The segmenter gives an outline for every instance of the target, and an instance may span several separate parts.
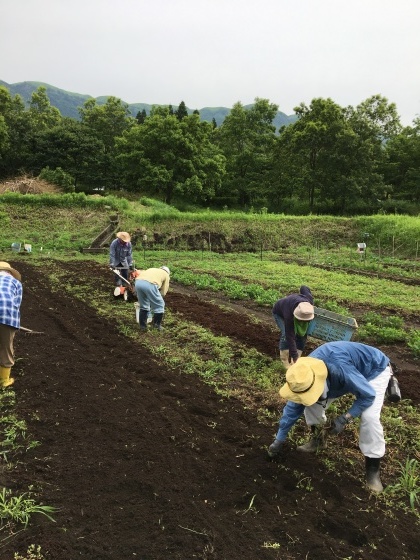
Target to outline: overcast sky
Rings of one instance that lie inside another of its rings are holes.
[[[355,106],[372,95],[380,94],[395,103],[404,125],[411,125],[414,118],[420,115],[420,0],[0,0],[0,79],[10,84],[25,81],[40,81],[72,92],[94,96],[113,95],[128,103],[171,104],[176,107],[183,100],[190,109],[221,106],[230,108],[238,101],[245,105],[252,103],[256,97],[267,99],[288,115],[302,102],[308,105],[314,97],[330,98],[341,106]]]

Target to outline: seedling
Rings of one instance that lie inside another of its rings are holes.
[[[19,496],[12,496],[10,490],[4,488],[0,494],[0,522],[11,520],[18,523],[23,523],[26,529],[32,515],[36,513],[42,514],[52,521],[55,522],[51,515],[56,509],[52,507],[37,504],[27,493],[22,494]]]

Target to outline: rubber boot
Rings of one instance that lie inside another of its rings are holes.
[[[323,432],[322,428],[318,425],[312,425],[311,427],[312,437],[307,443],[297,447],[298,451],[309,453],[315,453],[320,450],[326,448],[326,444],[324,439],[322,436]]]
[[[367,485],[370,490],[374,492],[379,493],[383,491],[383,486],[380,477],[380,458],[375,458],[365,457],[366,471],[366,479]]]
[[[291,364],[289,362],[289,350],[280,350],[280,358],[282,363],[286,370],[290,367]]]
[[[164,313],[155,313],[153,317],[153,327],[158,330],[162,330],[163,328],[161,325]]]
[[[14,382],[14,378],[10,378],[11,368],[0,366],[0,386],[1,388],[5,388],[13,384]]]
[[[279,456],[284,446],[284,441],[281,441],[277,439],[275,439],[273,443],[269,446],[268,451],[268,456],[271,458],[275,458]]]
[[[147,330],[147,320],[149,311],[148,310],[140,309],[139,314],[139,322],[140,330],[145,331]]]

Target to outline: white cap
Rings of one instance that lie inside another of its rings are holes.
[[[170,271],[168,267],[165,266],[161,266],[163,267],[159,267],[168,273],[168,275],[170,275]]]

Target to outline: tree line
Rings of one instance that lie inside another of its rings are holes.
[[[297,214],[317,213],[338,215],[369,214],[379,212],[418,213],[420,208],[420,118],[416,118],[411,126],[402,126],[394,103],[379,95],[372,96],[355,107],[341,107],[331,99],[315,98],[308,106],[303,103],[294,109],[297,121],[279,130],[272,124],[279,107],[266,99],[257,98],[250,109],[237,102],[220,126],[201,120],[197,110],[189,116],[183,100],[177,108],[154,106],[148,115],[143,111],[132,117],[127,104],[115,97],[109,97],[105,104],[98,105],[95,99],[88,99],[79,110],[80,120],[64,117],[52,106],[43,85],[34,92],[27,108],[19,95],[12,96],[6,88],[0,86],[0,178],[9,178],[23,173],[55,179],[68,189],[89,192],[96,188],[117,189],[161,199],[168,203],[186,207],[199,206]]]

